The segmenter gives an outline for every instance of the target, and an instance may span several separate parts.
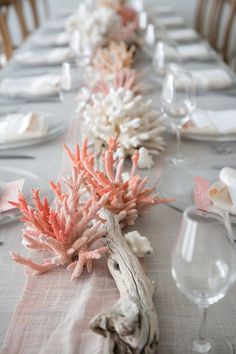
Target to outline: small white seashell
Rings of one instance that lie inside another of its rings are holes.
[[[138,167],[141,169],[149,169],[153,167],[154,163],[153,159],[149,152],[145,147],[141,147],[139,150],[139,154]]]
[[[126,241],[128,245],[135,255],[140,258],[144,256],[153,252],[153,250],[149,241],[146,237],[142,237],[138,232],[139,231],[133,231],[124,235]]]

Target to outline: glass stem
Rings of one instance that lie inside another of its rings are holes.
[[[181,151],[181,125],[177,125],[176,130],[177,146],[176,154],[176,158],[177,160],[181,160],[182,156]]]
[[[200,341],[205,341],[206,337],[206,325],[207,311],[207,307],[201,307],[199,308],[200,310],[200,321],[199,332],[198,337]]]
[[[210,352],[212,348],[212,346],[210,342],[208,340],[206,336],[206,325],[207,311],[207,307],[199,307],[200,313],[200,322],[199,331],[197,339],[193,341],[192,350],[193,353],[205,354]]]

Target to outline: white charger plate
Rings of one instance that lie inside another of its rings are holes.
[[[2,141],[0,139],[0,150],[5,150],[18,148],[25,147],[42,144],[47,143],[59,137],[65,133],[67,128],[65,123],[61,122],[63,121],[57,122],[51,114],[43,112],[36,112],[39,114],[47,118],[48,128],[48,132],[44,135],[40,137],[31,139],[29,138],[22,140],[6,141],[8,142]],[[0,114],[0,120],[1,118],[1,112]],[[8,114],[6,111],[5,115]],[[10,112],[13,113],[17,113],[15,112]]]
[[[61,65],[63,62],[71,57],[71,54],[69,48],[55,48],[51,50],[50,51],[45,49],[40,50],[38,49],[21,52],[17,53],[14,55],[14,59],[18,64],[26,66],[30,65],[31,66],[45,65],[50,66]],[[51,55],[54,54],[53,56]]]
[[[181,137],[187,139],[199,141],[220,142],[231,142],[236,141],[236,132],[226,134],[218,133],[214,134],[210,134],[206,132],[203,131],[202,133],[199,132],[199,128],[196,132],[193,132],[194,128],[191,128],[191,132],[186,129],[182,129],[181,133]],[[167,132],[172,133],[170,134],[175,134],[175,130],[171,123],[170,119],[166,118],[163,122],[165,126]]]
[[[32,75],[32,76],[23,77],[18,77],[4,78],[0,83],[0,97],[15,98],[32,99],[39,98],[52,97],[59,95],[60,87],[60,79],[59,75]],[[45,79],[45,84],[47,83],[48,87],[45,91],[45,85],[43,90],[35,92],[32,92],[32,80],[37,80],[38,78],[42,78],[46,76],[48,83]],[[55,80],[55,82],[50,84],[50,80]]]

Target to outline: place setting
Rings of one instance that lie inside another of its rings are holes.
[[[54,49],[29,50],[27,51],[16,53],[14,56],[14,61],[18,64],[24,66],[58,66],[62,65],[62,63],[72,57],[72,53],[70,49],[71,48],[56,48]]]
[[[212,155],[209,162],[201,163],[183,155],[181,148],[181,144],[182,138],[202,142],[213,142],[235,141],[235,133],[236,113],[235,109],[209,111],[198,108],[201,103],[206,107],[219,98],[219,96],[214,97],[208,96],[205,100],[200,97],[197,100],[194,80],[190,72],[177,73],[169,72],[164,79],[161,98],[162,111],[166,118],[163,122],[167,121],[167,131],[176,135],[177,141],[177,148],[176,155],[165,158],[165,166],[160,179],[157,184],[160,196],[165,197],[170,194],[175,198],[174,202],[168,205],[183,212],[189,205],[194,204],[196,188],[199,188],[198,183],[198,178],[204,182],[207,186],[203,191],[205,198],[209,200],[209,205],[212,204],[228,212],[233,210],[234,201],[229,191],[226,186],[232,178],[231,177],[236,171],[227,167],[227,162],[221,162],[216,156]],[[235,107],[235,102],[233,98],[227,97],[224,102],[226,107]],[[179,75],[181,75],[180,80],[185,83],[184,89],[179,87]],[[215,190],[215,186],[222,185],[218,192]],[[233,215],[230,219],[234,224],[236,220]],[[222,184],[216,181],[222,180],[222,176],[224,176]],[[222,101],[219,101],[220,106],[222,107]],[[224,189],[225,193],[221,194]]]
[[[63,121],[59,122],[57,118],[51,114],[46,112],[28,112],[22,109],[22,112],[10,112],[9,114],[5,113],[5,115],[0,113],[0,150],[5,150],[31,146],[46,143],[52,140],[57,138],[66,132],[66,126]]]
[[[0,227],[7,224],[14,222],[19,221],[20,216],[19,212],[14,204],[18,202],[19,193],[23,193],[26,199],[31,203],[31,190],[40,188],[40,189],[51,201],[51,192],[47,187],[45,178],[36,173],[20,168],[5,165],[1,165],[0,168]]]

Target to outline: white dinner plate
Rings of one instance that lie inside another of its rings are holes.
[[[0,166],[0,194],[3,189],[6,183],[18,180],[23,178],[25,179],[23,189],[22,191],[28,202],[32,205],[31,194],[32,189],[39,189],[42,197],[46,196],[50,202],[52,199],[52,193],[49,187],[48,181],[43,177],[33,172],[9,166]],[[8,224],[19,219],[21,213],[16,209],[12,209],[5,212],[0,212],[0,225]]]
[[[236,141],[236,132],[224,134],[222,133],[214,133],[216,134],[210,133],[210,134],[206,131],[202,130],[202,132],[199,132],[199,128],[198,130],[197,128],[195,132],[193,127],[189,130],[186,128],[181,130],[181,137],[187,139],[199,141],[221,142],[229,142]],[[175,134],[175,130],[170,119],[166,118],[163,122],[168,133]]]
[[[68,46],[69,44],[69,37],[66,32],[63,32],[59,33],[49,33],[51,34],[45,33],[39,33],[31,38],[31,43],[40,47],[49,47],[54,46],[58,47],[62,46]]]
[[[25,51],[17,53],[14,56],[14,60],[18,63],[22,65],[33,65],[31,66],[38,65],[59,65],[63,63],[63,62],[71,57],[71,52],[69,48],[53,48],[55,49],[47,50],[44,49],[40,50],[36,50],[38,49],[33,50]]]
[[[27,98],[31,99],[39,97],[43,97],[54,96],[58,95],[60,90],[60,75],[40,75],[32,76],[23,77],[19,77],[13,78],[15,77],[6,78],[2,79],[0,83],[0,94],[2,97],[21,98]]]
[[[31,139],[31,138],[24,139],[11,141],[1,141],[0,139],[0,150],[5,150],[18,148],[25,147],[47,143],[59,137],[65,133],[66,129],[67,129],[66,124],[61,121],[58,122],[56,118],[51,114],[43,112],[37,112],[37,114],[39,114],[45,117],[48,125],[48,129],[47,133],[39,137],[35,138],[35,137]],[[0,120],[1,118],[1,112],[0,114]],[[12,112],[10,113],[14,113],[16,112]],[[7,114],[6,112],[5,115]]]

